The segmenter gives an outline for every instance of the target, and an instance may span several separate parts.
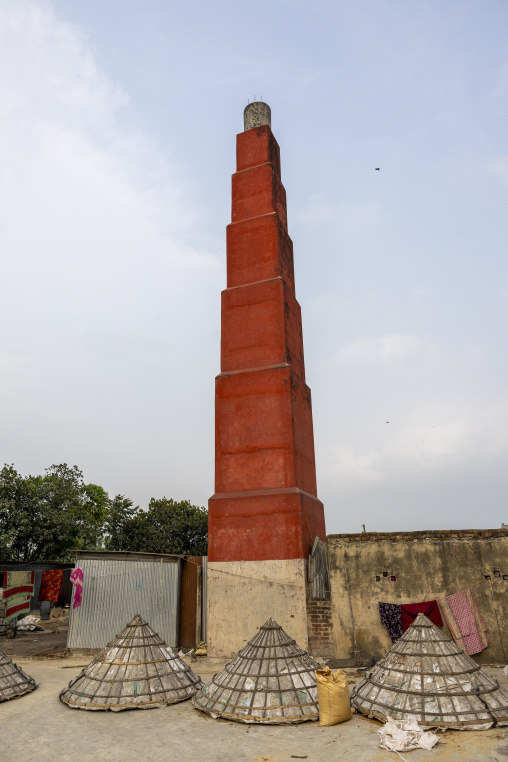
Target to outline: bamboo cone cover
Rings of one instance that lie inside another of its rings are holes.
[[[193,706],[215,718],[220,717],[248,723],[296,723],[308,720],[317,720],[319,716],[315,670],[321,667],[290,638],[271,617],[253,638],[224,669],[212,678],[193,698]]]
[[[495,723],[508,725],[508,692],[499,687],[499,683],[458,647],[449,636],[435,626],[423,614],[419,614],[416,620],[363,680],[354,687],[351,696],[352,704],[361,712],[385,721],[388,716],[399,719],[414,717],[423,725],[454,727],[466,729],[487,729]]]
[[[35,680],[28,675],[9,658],[4,653],[0,651],[0,702],[21,696],[34,690],[38,685]]]
[[[60,693],[60,699],[71,707],[92,710],[106,710],[119,711],[130,708],[153,708],[189,699],[202,685],[201,680],[183,660],[177,657],[164,641],[143,619],[140,615],[136,615],[120,634]]]

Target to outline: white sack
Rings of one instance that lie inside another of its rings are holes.
[[[404,720],[398,720],[388,717],[386,723],[378,732],[380,743],[380,747],[392,751],[407,751],[421,748],[430,751],[439,740],[438,736],[434,733],[430,731],[426,731],[421,728],[415,718]]]
[[[16,628],[21,631],[33,631],[37,629],[35,623],[41,621],[33,615],[28,615],[23,618],[16,623]]]

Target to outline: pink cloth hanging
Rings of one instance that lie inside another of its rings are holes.
[[[82,601],[83,583],[83,569],[78,567],[73,569],[70,575],[70,579],[74,586],[74,592],[72,608],[75,609],[81,606]]]
[[[457,645],[469,655],[477,654],[486,648],[489,644],[486,628],[478,608],[472,589],[467,589],[439,600],[439,604],[447,624]]]

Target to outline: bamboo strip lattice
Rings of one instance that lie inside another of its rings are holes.
[[[351,696],[352,704],[362,713],[385,721],[389,716],[396,719],[415,717],[420,724],[476,730],[508,724],[508,692],[500,688],[499,683],[466,654],[443,632],[434,625],[423,614],[419,614],[416,620],[366,677],[354,687]]]
[[[193,698],[193,706],[215,718],[220,717],[242,722],[275,724],[286,723],[297,723],[309,720],[317,720],[319,716],[315,670],[321,666],[296,644],[273,619],[269,619],[254,637],[223,670],[213,677]]]
[[[21,696],[34,690],[38,684],[9,658],[4,653],[0,651],[0,702]]]
[[[154,708],[190,699],[203,684],[200,679],[184,661],[177,656],[143,619],[140,615],[136,615],[120,634],[60,693],[60,699],[71,707],[92,710],[106,710],[119,711],[130,708]]]

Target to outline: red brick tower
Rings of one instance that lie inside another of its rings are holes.
[[[222,294],[221,374],[216,378],[216,437],[215,492],[209,503],[209,645],[211,653],[228,656],[239,649],[265,619],[271,616],[306,643],[305,563],[316,535],[326,539],[323,507],[317,496],[310,388],[306,387],[300,308],[295,297],[292,244],[287,231],[286,195],[281,180],[279,147],[270,129],[270,108],[260,101],[245,108],[245,131],[237,136],[237,170],[232,179],[232,221],[227,230],[227,288]],[[228,611],[238,624],[232,625]]]

